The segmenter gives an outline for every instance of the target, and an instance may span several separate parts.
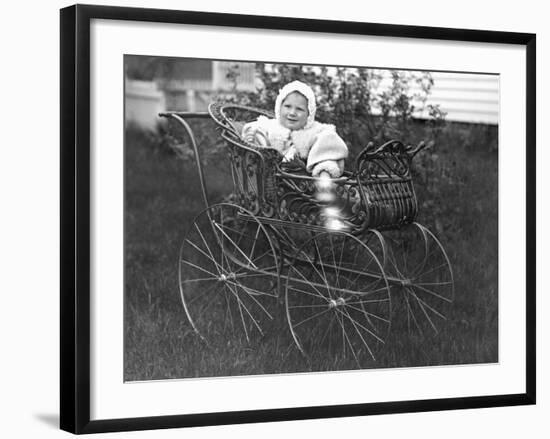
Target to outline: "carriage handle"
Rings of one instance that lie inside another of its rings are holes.
[[[209,201],[208,194],[198,147],[193,131],[186,119],[198,118],[205,119],[209,119],[213,116],[208,112],[175,112],[165,112],[159,113],[159,117],[171,118],[177,121],[185,130],[191,142],[195,156],[198,174],[202,193],[202,197],[206,207],[210,206]],[[261,167],[265,169],[265,161],[263,155],[257,150],[238,144],[238,146],[254,153],[259,157],[261,163]],[[222,138],[232,143],[236,141],[222,131]],[[261,189],[263,197],[263,186]]]
[[[410,149],[408,150],[407,151],[411,159],[412,160],[416,154],[417,154],[422,150],[426,148],[431,148],[435,142],[432,140],[427,143],[425,141],[421,141],[414,150],[411,151]]]
[[[384,149],[388,145],[397,141],[391,140],[376,149],[373,141],[369,142],[366,146],[358,155],[355,161],[355,168],[358,169],[359,163],[368,155]],[[402,151],[408,155],[409,160],[411,160],[423,149],[432,147],[434,143],[433,140],[428,142],[422,141],[413,149],[412,145],[403,145],[405,149]]]
[[[208,199],[208,195],[205,182],[200,155],[193,131],[186,119],[197,118],[202,118],[206,119],[211,117],[208,112],[163,112],[158,115],[162,117],[175,119],[182,126],[183,126],[189,137],[192,145],[195,157],[201,188],[202,197],[206,207],[210,206]]]
[[[320,179],[319,177],[315,177],[307,175],[299,175],[286,172],[282,170],[278,166],[279,170],[274,174],[278,177],[283,177],[291,179],[302,180],[306,180],[319,181]],[[330,178],[330,182],[336,184],[340,184],[344,183],[349,182],[349,178],[345,176],[335,178]]]

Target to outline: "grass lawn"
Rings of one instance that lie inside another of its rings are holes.
[[[305,359],[294,345],[282,311],[265,337],[248,342],[238,337],[222,345],[207,346],[197,337],[187,320],[179,297],[177,268],[179,248],[192,219],[203,207],[196,169],[192,160],[185,162],[170,152],[155,146],[150,137],[137,130],[128,130],[126,136],[125,173],[125,225],[124,376],[126,381],[208,376],[246,375],[350,369],[356,368],[354,360],[325,357],[321,355]],[[402,324],[395,324],[376,361],[366,366],[378,368],[498,362],[498,154],[487,147],[483,136],[471,137],[472,126],[447,126],[437,151],[428,151],[418,159],[416,186],[420,207],[419,221],[432,230],[440,239],[452,263],[455,282],[455,300],[442,331],[435,337],[411,336]],[[220,201],[232,188],[226,160],[222,158],[209,161],[206,172],[211,202]],[[394,315],[393,320],[398,322],[404,315]]]

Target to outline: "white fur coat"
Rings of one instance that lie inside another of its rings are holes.
[[[341,176],[344,168],[344,160],[348,155],[348,149],[344,142],[337,134],[334,125],[314,121],[309,128],[305,128],[298,130],[291,130],[281,125],[277,119],[270,119],[261,115],[257,120],[249,123],[243,127],[242,134],[244,139],[258,146],[274,148],[283,154],[286,159],[292,159],[296,152],[306,163],[306,170],[314,176],[318,176],[321,172],[326,171],[334,178]]]

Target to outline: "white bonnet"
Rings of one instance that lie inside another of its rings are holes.
[[[308,116],[306,124],[304,128],[310,128],[315,119],[316,105],[315,96],[313,90],[306,84],[297,80],[287,84],[280,90],[275,103],[275,117],[278,121],[280,117],[280,109],[283,101],[288,95],[294,92],[298,92],[306,98],[308,102]]]

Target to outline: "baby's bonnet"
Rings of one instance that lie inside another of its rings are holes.
[[[287,84],[280,90],[275,103],[275,119],[280,120],[280,110],[283,102],[286,97],[293,92],[297,92],[303,95],[307,99],[308,105],[308,117],[304,129],[307,129],[311,127],[315,121],[316,105],[315,95],[312,89],[306,84],[297,80]]]

